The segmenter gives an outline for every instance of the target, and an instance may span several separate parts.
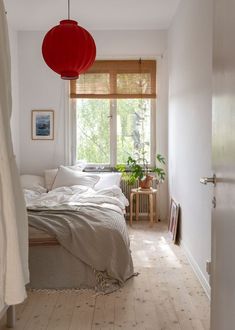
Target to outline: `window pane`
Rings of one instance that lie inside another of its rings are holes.
[[[110,164],[110,131],[109,124],[110,104],[110,100],[94,99],[82,99],[77,101],[77,159],[85,159],[89,163]]]
[[[86,73],[80,75],[79,79],[76,80],[76,93],[79,94],[109,94],[110,92],[110,77],[109,73]]]
[[[151,135],[150,128],[151,101],[148,99],[121,99],[117,101],[117,163],[126,163],[128,156],[135,157],[133,158],[139,159],[146,158],[150,163],[150,139]]]
[[[120,74],[117,74],[117,93],[126,94],[150,94],[151,92],[151,77],[150,73],[124,73]]]

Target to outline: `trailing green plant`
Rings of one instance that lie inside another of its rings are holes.
[[[155,173],[156,178],[159,182],[163,182],[165,180],[166,174],[164,168],[156,166],[157,167],[150,167],[147,160],[144,157],[136,160],[129,156],[126,162],[126,164],[118,164],[116,167],[117,170],[122,173],[122,176],[125,181],[132,185],[133,184],[138,180],[143,180],[152,173]],[[161,154],[157,154],[156,159],[158,163],[165,165],[165,159]]]

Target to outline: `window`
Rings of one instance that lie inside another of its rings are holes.
[[[155,141],[156,119],[156,108],[155,104],[156,94],[156,61],[96,61],[92,67],[76,81],[71,81],[70,90],[70,96],[74,113],[73,128],[74,151],[73,160],[86,159],[88,163],[94,166],[114,166],[118,163],[125,163],[129,155],[137,157],[144,155],[152,165],[154,164],[156,144]]]

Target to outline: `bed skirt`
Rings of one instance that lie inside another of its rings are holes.
[[[30,279],[29,288],[42,289],[64,289],[68,288],[89,289],[96,289],[96,276],[94,271],[92,268],[76,258],[62,247],[58,243],[55,238],[48,235],[29,226],[29,261]]]

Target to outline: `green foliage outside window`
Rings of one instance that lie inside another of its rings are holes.
[[[133,156],[137,159],[143,157],[143,149],[144,151],[144,156],[150,163],[150,125],[151,127],[150,117],[151,101],[148,99],[119,99],[115,100],[95,99],[83,99],[77,101],[77,159],[86,159],[88,163],[99,164],[110,164],[110,134],[115,134],[110,131],[110,110],[112,106],[116,108],[116,117],[117,127],[116,125],[117,153],[116,158],[118,163],[125,163],[128,156]],[[111,139],[115,137],[111,136]]]
[[[106,164],[110,164],[110,131],[109,124],[110,104],[110,100],[83,99],[78,101],[77,102],[77,159],[84,159],[90,163]]]

